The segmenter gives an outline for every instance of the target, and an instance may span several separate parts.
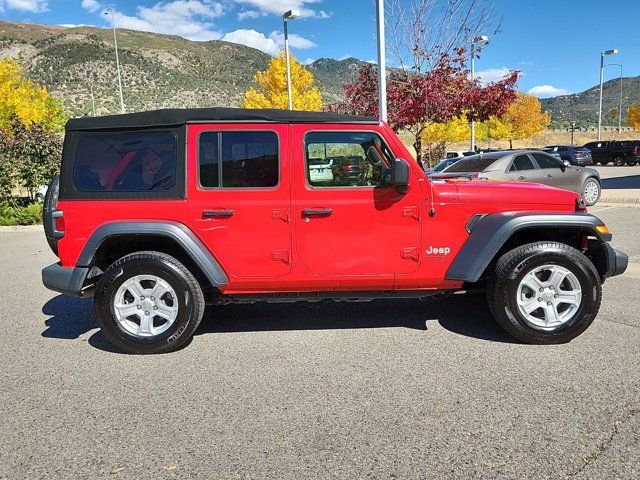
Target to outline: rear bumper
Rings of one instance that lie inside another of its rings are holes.
[[[45,287],[56,292],[79,297],[87,296],[88,291],[83,288],[89,271],[89,267],[63,267],[58,262],[42,269],[42,280]]]
[[[606,252],[607,266],[607,270],[603,277],[606,278],[619,275],[623,273],[627,269],[628,263],[628,256],[621,252],[616,250],[607,243],[604,243],[604,247]]]

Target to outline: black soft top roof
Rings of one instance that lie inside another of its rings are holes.
[[[66,130],[82,130],[174,126],[188,123],[221,122],[258,122],[281,123],[358,123],[377,124],[378,120],[374,117],[363,117],[321,112],[309,112],[267,109],[246,109],[218,107],[214,108],[174,109],[165,109],[118,115],[72,118],[66,123]]]

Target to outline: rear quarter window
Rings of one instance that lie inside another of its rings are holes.
[[[129,193],[163,191],[171,190],[176,185],[177,151],[177,137],[172,131],[146,131],[144,132],[116,132],[112,133],[94,132],[79,133],[73,159],[72,181],[76,190],[82,192],[116,192]]]

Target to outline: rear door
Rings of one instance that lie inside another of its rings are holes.
[[[297,253],[307,270],[316,276],[337,276],[341,288],[393,288],[395,274],[407,274],[417,270],[420,262],[421,228],[421,196],[417,173],[412,170],[409,189],[403,193],[393,186],[387,185],[388,166],[394,157],[388,143],[379,132],[353,126],[348,130],[335,130],[326,125],[295,125],[293,129],[294,160],[295,170],[293,219],[295,231],[295,246]],[[315,182],[310,175],[310,164],[322,158],[332,158],[336,167],[330,182]],[[354,170],[348,166],[359,167]]]
[[[231,286],[262,287],[266,285],[266,278],[284,275],[290,271],[291,259],[290,187],[287,125],[257,124],[244,126],[216,124],[212,125],[190,125],[188,133],[188,204],[190,224],[193,230],[209,248],[230,277]]]
[[[518,181],[538,182],[536,168],[532,159],[526,154],[520,154],[515,156],[507,172],[507,177],[511,180]]]

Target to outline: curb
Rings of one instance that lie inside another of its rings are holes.
[[[610,197],[603,196],[598,200],[597,204],[611,203],[622,204],[632,205],[636,205],[640,204],[640,198]]]
[[[42,231],[43,226],[40,224],[38,225],[16,226],[0,226],[0,233],[21,232]]]

